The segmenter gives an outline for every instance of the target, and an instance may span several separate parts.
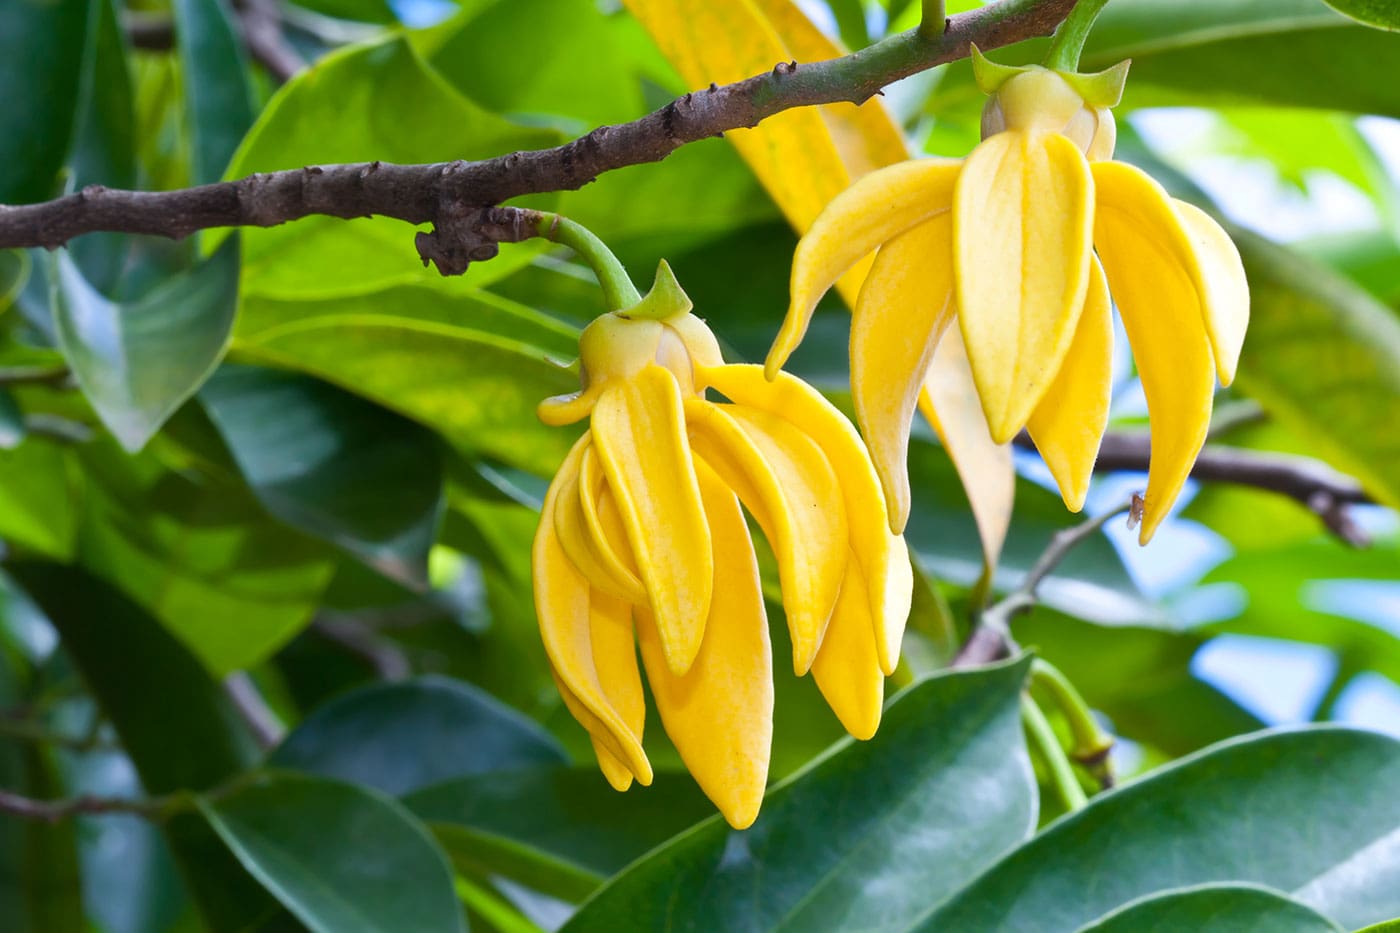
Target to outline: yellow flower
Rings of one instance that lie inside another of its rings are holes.
[[[838,276],[870,251],[880,249],[855,308],[851,338],[852,387],[857,415],[884,485],[896,531],[908,516],[907,442],[916,396],[942,333],[957,318],[992,439],[1004,444],[1025,428],[1039,449],[1071,510],[1081,509],[1108,416],[1113,332],[1110,299],[1118,307],[1141,377],[1151,420],[1152,452],[1140,541],[1145,544],[1172,506],[1205,440],[1216,381],[1232,382],[1248,320],[1248,290],[1238,252],[1219,225],[1195,206],[1172,198],[1148,174],[1111,158],[1116,138],[1113,116],[1127,63],[1098,75],[1066,74],[1034,66],[1015,69],[994,65],[973,52],[979,83],[993,96],[983,114],[983,140],[965,160],[933,159],[904,162],[867,175],[834,199],[802,239],[794,257],[789,314],[766,362],[772,377],[801,340],[816,303]]]
[[[653,779],[641,741],[645,711],[633,633],[663,725],[696,781],[734,827],[744,828],[757,816],[766,781],[772,732],[773,691],[769,637],[756,557],[741,505],[756,519],[776,554],[796,673],[810,671],[846,730],[867,739],[880,723],[884,676],[895,668],[911,596],[911,571],[903,539],[891,533],[878,478],[855,428],[815,390],[785,373],[770,383],[759,366],[724,365],[715,339],[703,322],[688,313],[688,300],[680,313],[656,320],[611,313],[593,322],[581,336],[582,392],[541,403],[541,420],[558,426],[590,417],[590,429],[574,446],[547,492],[533,550],[534,592],[543,640],[562,696],[573,715],[589,731],[602,771],[617,790]],[[728,402],[707,401],[706,388],[722,393]]]

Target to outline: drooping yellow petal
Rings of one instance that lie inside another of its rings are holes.
[[[599,683],[609,703],[638,742],[642,741],[645,721],[645,701],[637,659],[637,652],[633,628],[633,607],[627,602],[594,589],[590,595],[590,628],[593,657]]]
[[[1155,181],[1135,167],[1116,162],[1100,162],[1093,165],[1097,194],[1095,240],[1114,300],[1120,312],[1143,385],[1150,417],[1151,459],[1139,542],[1146,544],[1169,511],[1188,476],[1207,434],[1214,393],[1214,366],[1196,281],[1194,250],[1165,191]]]
[[[1090,286],[1074,340],[1053,383],[1028,422],[1027,428],[1055,481],[1070,512],[1078,512],[1082,509],[1101,441],[1108,422],[1111,394],[1113,323],[1109,292],[1102,267],[1096,259],[1093,263]]]
[[[864,285],[853,317],[850,340],[851,384],[856,413],[889,505],[891,530],[901,533],[907,522],[911,503],[907,461],[909,438],[915,406],[937,343],[954,316],[952,269],[952,213],[944,212],[892,239],[881,248]]]
[[[995,570],[1011,519],[1015,490],[1015,473],[1010,445],[993,443],[973,379],[960,330],[950,329],[939,342],[920,397],[920,408],[940,438],[954,465],[966,493],[981,539],[987,580]]]
[[[756,817],[763,797],[771,749],[773,700],[771,653],[757,563],[746,523],[734,494],[701,461],[696,464],[711,525],[717,578],[711,611],[701,649],[688,673],[677,678],[666,664],[654,627],[645,611],[638,611],[638,633],[648,678],[663,725],[698,784],[734,828],[747,828]]]
[[[631,602],[645,603],[647,596],[639,580],[617,561],[615,553],[598,546],[600,542],[606,547],[610,542],[593,534],[585,505],[585,485],[582,467],[577,474],[561,479],[561,486],[554,513],[555,530],[565,553],[574,566],[596,589]],[[590,448],[585,448],[581,463],[596,460]]]
[[[709,535],[686,435],[681,393],[672,373],[652,364],[629,380],[619,381],[601,394],[590,421],[596,450],[625,527],[672,671],[685,673],[700,646],[711,597],[713,566]]]
[[[810,669],[837,597],[846,566],[849,533],[839,480],[821,449],[801,431],[776,415],[736,405],[721,405],[698,399],[687,399],[686,416],[695,450],[739,496],[761,525],[777,556],[785,611],[792,639],[794,671],[800,676]]]
[[[1007,131],[989,137],[971,152],[957,181],[954,209],[954,248],[959,318],[971,367],[994,442],[1007,443],[1021,430],[1057,372],[1073,336],[1088,285],[1093,217],[1093,181],[1084,154],[1061,134]]]
[[[566,708],[588,733],[601,771],[610,784],[620,792],[629,788],[633,779],[632,772],[622,756],[616,739],[597,717],[593,715],[571,691],[551,664],[550,669],[553,680]],[[647,779],[643,784],[649,784],[653,778],[648,763]]]
[[[822,644],[812,668],[813,676],[824,697],[848,732],[857,739],[866,740],[874,735],[880,723],[883,700],[883,679],[870,612],[870,603],[863,574],[857,562],[852,558]]]
[[[897,664],[904,628],[908,617],[912,591],[912,571],[902,536],[892,533],[880,485],[862,440],[845,416],[810,385],[786,373],[779,373],[774,383],[767,382],[758,366],[730,365],[707,370],[706,377],[717,390],[742,407],[782,418],[817,443],[836,473],[841,487],[854,558],[860,563],[867,580],[880,581],[880,585],[868,587],[882,670],[891,674]]]
[[[619,792],[623,792],[629,789],[633,780],[633,776],[630,770],[602,743],[595,737],[589,736],[601,771],[612,787]]]
[[[881,244],[949,207],[960,165],[957,160],[929,159],[897,163],[864,176],[831,201],[800,240],[792,264],[790,307],[765,363],[765,373],[771,380],[802,340],[818,300],[845,271]]]
[[[644,605],[647,599],[646,591],[637,573],[626,535],[597,456],[591,447],[584,451],[580,464],[578,484],[578,514],[584,528],[592,555],[596,558],[603,572],[614,585],[613,589],[595,585],[636,605]]]
[[[1250,300],[1247,279],[1237,248],[1223,228],[1210,216],[1190,203],[1172,200],[1187,237],[1192,242],[1199,272],[1198,286],[1204,314],[1204,323],[1211,342],[1215,364],[1222,385],[1229,386],[1233,381],[1248,325]]]

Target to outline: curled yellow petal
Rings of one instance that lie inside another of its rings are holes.
[[[638,611],[638,633],[648,678],[664,728],[699,785],[734,828],[747,828],[756,817],[763,797],[771,749],[773,701],[771,653],[758,568],[748,529],[734,494],[702,461],[696,465],[712,530],[717,583],[702,647],[689,671],[678,678],[667,665],[654,627],[645,611]]]
[[[1015,490],[1015,470],[1009,445],[993,443],[971,373],[961,333],[951,329],[939,343],[928,371],[920,401],[920,408],[940,438],[954,465],[966,493],[981,539],[987,580],[996,567],[1012,515]]]
[[[790,287],[790,307],[765,363],[765,373],[771,380],[803,339],[817,302],[847,269],[883,243],[949,207],[960,164],[957,160],[929,159],[901,162],[867,174],[831,201],[800,240],[794,256]]]
[[[1140,540],[1145,545],[1170,510],[1190,471],[1208,431],[1214,388],[1214,364],[1198,292],[1194,249],[1168,196],[1156,182],[1136,168],[1119,162],[1100,162],[1093,165],[1097,192],[1095,240],[1113,298],[1119,309],[1143,386],[1150,417],[1151,455]]]
[[[590,595],[590,632],[593,658],[599,684],[611,707],[640,743],[643,736],[645,720],[645,703],[637,657],[633,626],[633,607],[627,602],[594,589]]]
[[[551,663],[550,672],[557,689],[566,707],[573,716],[587,731],[602,773],[611,785],[620,792],[628,789],[634,777],[617,740],[609,729],[571,692]],[[645,772],[646,779],[641,782],[645,786],[651,783],[653,776],[648,762]]]
[[[686,413],[695,450],[739,496],[763,528],[777,556],[785,610],[792,639],[794,671],[800,676],[808,671],[820,645],[846,569],[849,533],[839,480],[820,448],[804,433],[778,416],[737,405],[720,405],[697,399],[686,400]]]
[[[600,395],[591,423],[596,450],[625,527],[672,671],[682,673],[689,668],[701,643],[713,585],[713,567],[710,540],[685,429],[681,392],[672,373],[652,364],[630,379],[616,382]]]
[[[891,531],[901,532],[907,523],[911,500],[907,465],[909,437],[918,396],[938,341],[954,316],[952,269],[952,225],[950,212],[943,212],[887,242],[880,250],[863,287],[853,317],[850,341],[851,384],[856,414],[889,505]]]
[[[912,571],[902,537],[892,532],[880,484],[862,440],[846,417],[809,384],[782,372],[769,384],[757,366],[729,365],[706,371],[706,378],[720,392],[740,406],[784,419],[817,444],[835,471],[840,484],[850,535],[851,550],[868,580],[881,582],[868,588],[882,670],[892,674],[897,662],[912,595]]]
[[[883,701],[883,678],[870,612],[870,602],[865,580],[857,562],[852,558],[822,644],[812,667],[813,677],[824,697],[848,732],[856,738],[863,740],[871,738],[879,727]]]
[[[1204,316],[1204,323],[1211,342],[1215,363],[1221,384],[1227,386],[1233,382],[1249,319],[1250,296],[1246,276],[1237,248],[1223,228],[1204,211],[1184,201],[1173,200],[1173,204],[1194,250],[1199,276],[1197,280]]]
[[[1093,218],[1093,181],[1083,152],[1060,134],[1007,131],[991,136],[971,152],[957,181],[954,206],[954,249],[959,319],[973,373],[994,442],[1007,443],[1020,431],[1056,375],[1073,335],[1088,284]]]
[[[647,595],[638,575],[623,526],[597,456],[589,446],[581,458],[578,482],[578,514],[585,528],[592,553],[606,575],[614,585],[613,589],[595,585],[634,604],[645,604]]]
[[[1113,323],[1109,293],[1102,266],[1095,260],[1083,312],[1071,346],[1051,387],[1029,420],[1027,429],[1060,489],[1066,506],[1075,513],[1082,509],[1103,434],[1107,427],[1111,397]]]
[[[561,486],[554,511],[555,529],[562,547],[572,564],[596,589],[631,602],[642,603],[646,601],[646,593],[636,575],[622,565],[606,536],[596,533],[589,518],[597,522],[596,514],[592,514],[597,493],[586,492],[589,483],[585,481],[583,465],[596,460],[590,446],[584,449],[579,472],[560,479]],[[601,481],[601,472],[594,466],[595,482]]]

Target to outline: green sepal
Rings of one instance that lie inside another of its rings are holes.
[[[1083,99],[1087,105],[1096,108],[1111,108],[1117,106],[1121,99],[1131,62],[1129,58],[1099,73],[1083,74],[1075,72],[1057,72]]]
[[[634,306],[622,309],[619,313],[627,318],[642,319],[663,320],[687,313],[692,309],[693,303],[683,290],[666,260],[662,259],[659,263],[652,289]]]
[[[1039,70],[1040,66],[1033,65],[1021,66],[1011,66],[993,62],[985,56],[975,44],[971,44],[970,53],[975,81],[978,87],[987,95],[995,94],[1007,80],[1018,75],[1034,70]]]

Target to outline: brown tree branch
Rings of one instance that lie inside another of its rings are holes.
[[[425,165],[399,165],[381,162],[319,166],[257,174],[243,179],[160,193],[117,190],[95,186],[43,204],[0,207],[0,248],[37,247],[56,248],[85,233],[105,230],[180,238],[209,227],[270,226],[315,214],[347,218],[380,215],[416,224],[433,223],[439,236],[457,237],[482,209],[524,194],[577,189],[607,171],[663,159],[680,146],[736,129],[753,127],[766,118],[795,107],[841,102],[862,103],[892,81],[967,55],[971,42],[987,50],[1051,32],[1074,5],[1074,0],[1007,0],[952,18],[942,36],[924,39],[916,30],[894,36],[854,54],[816,64],[778,63],[771,72],[684,96],[646,116],[627,124],[600,127],[565,145],[549,149],[517,152],[478,162],[459,161]],[[445,275],[465,271],[465,267],[427,254]]]

